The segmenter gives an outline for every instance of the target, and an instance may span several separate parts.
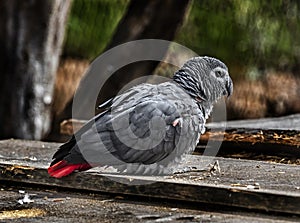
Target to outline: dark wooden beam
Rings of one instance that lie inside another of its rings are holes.
[[[225,131],[215,124],[209,124],[206,133],[201,135],[199,145],[196,149],[196,153],[203,153],[205,145],[210,141],[222,143],[218,155],[223,156],[239,153],[247,153],[246,158],[248,157],[249,153],[270,155],[279,157],[279,160],[286,158],[300,159],[300,131],[296,130],[292,130],[266,129],[244,128],[242,124],[240,128],[227,128]],[[79,130],[86,121],[73,119],[69,119],[61,123],[61,134],[70,135]],[[283,119],[281,117],[279,121],[280,123]],[[269,118],[265,121],[268,122]]]
[[[5,141],[0,141],[0,180],[18,183],[27,183],[35,185],[54,186],[73,189],[80,189],[100,192],[158,198],[163,199],[204,203],[212,205],[221,205],[234,208],[242,208],[265,211],[294,214],[300,215],[300,180],[299,176],[300,166],[296,165],[287,165],[256,161],[237,160],[228,158],[197,156],[189,156],[186,161],[179,168],[189,166],[202,171],[166,176],[137,176],[115,175],[110,172],[99,172],[99,169],[95,169],[89,172],[76,173],[61,179],[57,179],[49,177],[46,170],[51,158],[52,153],[56,150],[59,144],[30,141],[9,140]],[[220,171],[212,166],[217,160],[219,164]]]
[[[205,144],[208,140],[221,141],[240,143],[252,143],[250,144],[263,143],[276,144],[289,146],[300,147],[300,131],[296,130],[285,130],[262,128],[246,128],[242,125],[238,128],[227,128],[225,131],[217,125],[208,125],[213,127],[208,127],[206,133],[201,136],[200,141],[201,144]],[[82,127],[86,121],[84,120],[69,119],[62,122],[61,125],[61,134],[71,135]]]
[[[291,115],[278,117],[272,117],[256,119],[235,120],[231,121],[224,122],[220,122],[210,123],[206,125],[210,128],[217,128],[221,125],[224,125],[231,129],[236,128],[260,129],[283,130],[296,130],[300,131],[300,114],[295,114]]]

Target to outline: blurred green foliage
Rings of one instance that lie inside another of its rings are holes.
[[[300,1],[296,0],[273,0],[269,1],[259,0],[217,0],[213,1],[207,0],[194,0],[189,17],[178,34],[176,41],[187,46],[201,55],[209,55],[218,57],[236,68],[236,76],[240,73],[246,74],[251,78],[257,78],[265,69],[290,70],[299,69],[300,53]]]
[[[184,25],[178,32],[175,41],[189,47],[200,55],[208,55],[218,57],[234,68],[233,74],[237,77],[247,75],[251,78],[259,77],[264,70],[272,68],[282,70],[290,70],[300,68],[300,0],[272,0],[268,1],[262,0],[194,0],[190,12]],[[68,26],[64,52],[67,56],[91,59],[100,54],[110,39],[119,21],[126,10],[129,0],[74,0]]]
[[[129,0],[73,0],[70,16],[67,27],[65,42],[63,52],[64,56],[74,57],[88,59],[93,59],[100,54],[108,43],[118,23],[125,11],[128,4]]]

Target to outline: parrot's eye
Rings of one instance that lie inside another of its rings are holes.
[[[224,76],[222,72],[218,70],[215,72],[216,77],[223,77]]]

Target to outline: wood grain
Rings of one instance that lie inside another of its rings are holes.
[[[228,158],[197,156],[189,156],[187,159],[179,168],[189,166],[202,171],[166,176],[138,176],[116,175],[97,168],[89,172],[76,173],[61,179],[55,179],[48,176],[46,169],[51,159],[51,155],[57,148],[59,144],[30,141],[10,140],[5,141],[0,141],[0,180],[5,181],[20,183],[20,182],[48,186],[54,186],[73,189],[81,189],[108,193],[130,195],[144,197],[151,197],[169,200],[186,201],[216,205],[221,205],[234,208],[235,207],[281,213],[300,214],[300,180],[299,176],[300,166],[294,165],[277,164],[259,161],[251,161],[232,159]],[[212,164],[216,162],[218,160],[220,172],[212,168]]]

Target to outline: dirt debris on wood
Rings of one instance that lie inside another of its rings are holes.
[[[205,134],[200,137],[200,142],[204,143],[208,141],[208,140],[223,141],[241,143],[245,142],[253,144],[253,145],[257,143],[280,144],[288,146],[294,146],[298,148],[300,147],[300,131],[294,130],[272,130],[250,129],[245,129],[241,128],[239,129],[226,129],[226,131],[220,131],[212,129],[213,130],[208,130]]]
[[[147,186],[125,186],[111,180],[97,172],[78,173],[61,180],[49,178],[46,169],[49,164],[51,155],[57,148],[57,144],[28,141],[10,140],[0,143],[1,149],[0,179],[6,182],[21,183],[28,183],[32,185],[55,186],[63,188],[75,188],[83,190],[121,194],[122,198],[117,198],[119,204],[120,200],[127,203],[126,195],[137,196],[142,200],[152,197],[164,199],[163,203],[174,199],[174,203],[180,203],[187,200],[200,203],[228,205],[234,207],[280,212],[284,211],[290,215],[299,212],[299,179],[298,174],[299,166],[295,165],[273,164],[265,162],[200,156],[188,156],[182,167],[189,166],[198,171],[157,178],[153,177],[139,178],[133,180],[145,180],[152,183]],[[48,206],[59,204],[69,206],[70,202],[74,204],[72,196],[55,196],[47,194],[40,198],[38,194],[34,196],[26,190],[21,194],[18,188],[18,197],[5,203],[5,211],[32,208],[40,209],[39,202],[43,201]],[[126,219],[133,222],[141,220],[144,216],[150,215],[151,220],[146,217],[142,221],[177,221],[182,222],[199,221],[199,213],[180,212],[170,216],[169,213],[177,208],[173,206],[171,211],[170,207],[167,212],[141,213],[130,211],[128,215],[120,212],[122,216],[126,215]],[[116,198],[109,197],[101,201],[88,201],[92,203],[113,204]],[[75,206],[81,209],[90,205],[85,203]],[[280,201],[277,205],[273,206],[271,201]],[[37,160],[25,158],[35,156]],[[203,162],[207,164],[203,170]],[[63,210],[57,209],[58,214]],[[30,197],[25,198],[27,192]],[[13,214],[13,212],[6,212],[6,214]],[[127,179],[125,175],[120,178]],[[18,200],[23,200],[22,205]],[[35,202],[23,202],[30,200]],[[75,212],[81,216],[81,212]],[[11,151],[12,146],[15,152]]]
[[[114,223],[125,222],[174,222],[178,223],[193,222],[242,222],[240,223],[251,222],[282,223],[300,220],[295,216],[290,217],[278,216],[273,216],[261,213],[246,213],[239,211],[225,212],[219,209],[214,210],[200,206],[190,206],[186,207],[179,203],[170,203],[152,201],[150,200],[120,199],[116,196],[103,195],[90,193],[82,193],[61,191],[49,190],[34,188],[21,188],[25,193],[32,194],[35,202],[21,205],[16,200],[25,194],[19,193],[20,188],[16,186],[5,187],[1,188],[0,203],[0,221],[7,222],[110,222]]]

